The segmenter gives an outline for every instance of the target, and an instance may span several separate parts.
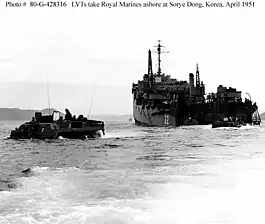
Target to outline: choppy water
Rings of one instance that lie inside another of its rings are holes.
[[[135,224],[158,224],[167,223],[171,224],[232,223],[265,223],[264,207],[265,195],[265,135],[264,126],[256,127],[245,127],[238,129],[213,129],[209,126],[197,126],[172,129],[160,128],[144,128],[125,123],[117,123],[107,124],[106,137],[94,140],[71,140],[63,139],[52,141],[22,140],[24,141],[5,140],[11,129],[18,124],[1,122],[0,127],[0,223],[57,223],[120,224],[124,223]],[[26,174],[20,172],[27,168],[32,168],[33,172]]]

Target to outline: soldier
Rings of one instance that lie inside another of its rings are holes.
[[[83,115],[82,114],[78,116],[77,120],[79,121],[83,121],[84,119]]]
[[[32,117],[31,123],[36,123],[35,117]]]
[[[72,115],[68,109],[66,107],[65,112],[66,112],[65,116],[65,120],[72,120]]]

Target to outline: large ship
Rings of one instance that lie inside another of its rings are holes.
[[[153,74],[151,50],[148,51],[148,73],[143,75],[143,80],[138,80],[138,83],[132,85],[133,103],[133,115],[136,125],[155,126],[170,126],[193,125],[200,125],[211,124],[216,121],[226,118],[239,120],[245,123],[253,123],[252,117],[253,113],[257,112],[258,106],[250,100],[246,98],[242,101],[242,93],[231,87],[227,88],[221,85],[217,86],[217,92],[206,95],[205,92],[205,85],[200,79],[199,67],[197,63],[195,77],[193,73],[189,73],[189,81],[179,81],[162,72],[161,67],[161,60],[162,46],[159,40],[156,53],[158,54],[158,69],[156,73]]]

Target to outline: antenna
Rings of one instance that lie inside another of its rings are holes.
[[[251,97],[249,93],[244,93],[246,94],[250,97],[249,98],[251,102]]]
[[[157,51],[154,51],[154,53],[158,53],[158,70],[157,74],[160,75],[161,75],[162,71],[161,73],[161,65],[160,67],[161,61],[161,53],[169,53],[169,51],[165,52],[166,51],[161,51],[161,48],[166,46],[163,46],[159,43],[161,43],[161,40],[158,40],[158,44],[157,46],[153,46],[157,48]]]
[[[49,112],[49,116],[50,114],[50,98],[49,85],[48,75],[46,76],[47,84],[47,90],[48,100]]]
[[[89,119],[91,112],[93,101],[95,90],[95,85],[93,89],[93,95],[92,93],[91,100],[89,110],[88,119]]]
[[[200,82],[199,69],[198,64],[197,62],[196,69],[196,87],[200,87]]]

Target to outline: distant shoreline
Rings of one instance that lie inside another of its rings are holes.
[[[32,119],[32,118],[35,114],[35,112],[42,112],[42,114],[49,114],[49,110],[48,108],[41,110],[26,109],[12,108],[0,108],[0,120],[1,122],[6,121],[10,121],[14,122],[21,121],[28,121]],[[93,113],[90,117],[90,119],[99,119],[113,121],[121,120],[122,121],[128,121],[130,117],[131,119],[132,117],[133,116],[129,114],[121,115],[97,114],[93,115]],[[57,109],[51,108],[50,111],[52,112]],[[61,116],[65,116],[64,115],[61,111]]]

